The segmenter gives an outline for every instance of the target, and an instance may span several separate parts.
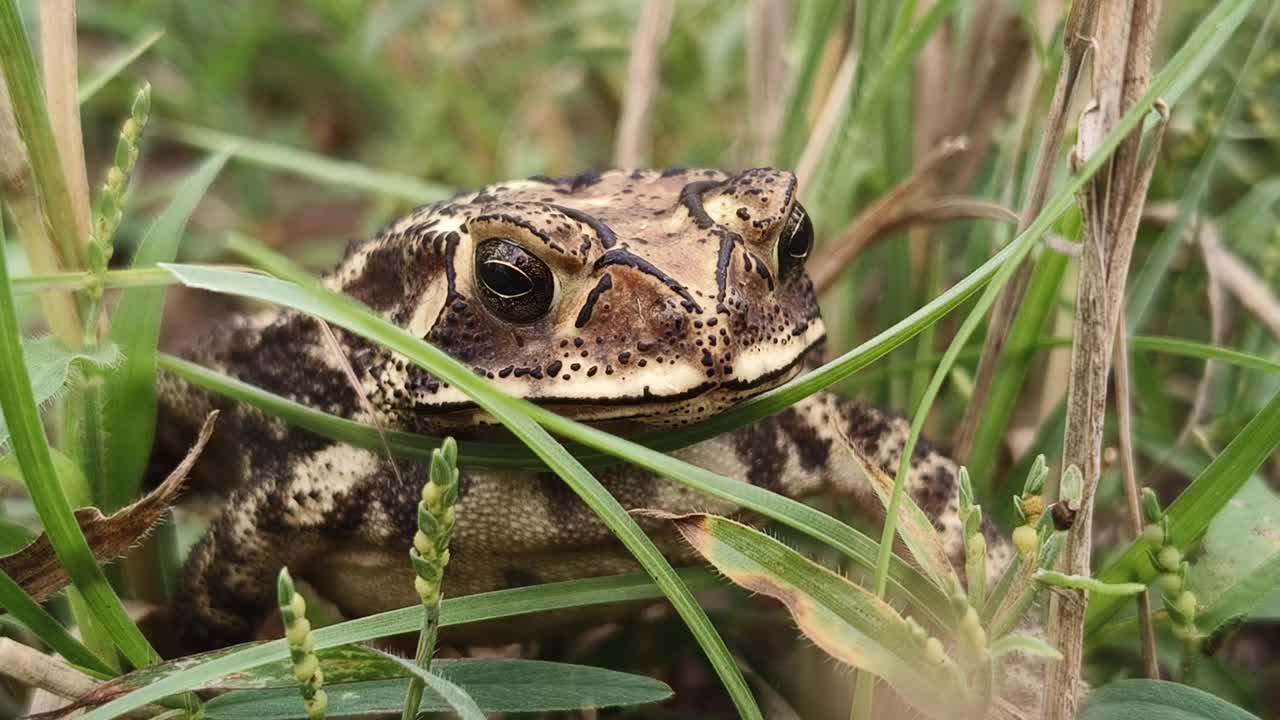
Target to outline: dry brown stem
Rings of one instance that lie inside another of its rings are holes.
[[[1136,456],[1133,446],[1132,412],[1129,377],[1127,332],[1123,313],[1118,320],[1115,342],[1114,368],[1116,398],[1115,402],[1118,420],[1120,460],[1131,534],[1134,539],[1141,535],[1144,525],[1136,473]],[[1138,615],[1142,645],[1142,652],[1145,677],[1156,680],[1160,677],[1154,626],[1151,613],[1151,596],[1147,589],[1138,595]]]
[[[1106,166],[1079,194],[1084,234],[1077,305],[1077,328],[1073,342],[1063,466],[1076,465],[1084,476],[1080,509],[1068,534],[1060,565],[1067,574],[1089,576],[1093,503],[1100,474],[1109,375],[1131,254],[1155,157],[1151,148],[1142,156],[1142,132],[1136,131],[1122,142]],[[1073,161],[1078,167],[1096,154],[1104,138],[1148,88],[1155,29],[1155,8],[1151,0],[1106,0],[1099,5],[1092,42],[1098,54],[1093,66],[1094,99],[1081,119]],[[1052,669],[1044,692],[1047,720],[1075,719],[1082,686],[1080,677],[1086,597],[1082,591],[1068,590],[1050,595],[1049,640],[1064,656]]]
[[[832,246],[820,264],[813,267],[810,274],[819,293],[829,288],[848,265],[882,229],[902,212],[901,208],[905,205],[925,187],[932,176],[940,171],[945,161],[964,151],[967,142],[965,138],[950,138],[939,144],[911,175],[852,220],[838,239],[828,245]]]
[[[44,86],[50,122],[57,145],[73,213],[72,223],[84,258],[83,247],[88,241],[90,218],[89,191],[81,128],[78,93],[76,18],[75,0],[43,0],[40,4],[41,49]]]
[[[782,0],[751,0],[747,13],[746,62],[750,112],[748,116],[750,142],[749,154],[752,164],[764,165],[775,157],[777,139],[782,125],[789,88],[789,71],[786,59],[790,12],[787,3]]]
[[[1066,128],[1067,111],[1090,47],[1090,36],[1101,0],[1080,0],[1071,5],[1064,35],[1064,56],[1044,130],[1042,142],[1022,212],[1019,233],[1030,225],[1043,208]],[[972,395],[954,438],[953,456],[962,461],[970,454],[978,422],[985,410],[1000,358],[1017,311],[1021,304],[1031,273],[1031,260],[1026,258],[1015,272],[1001,293],[993,310],[982,353],[975,376]]]
[[[637,29],[633,35],[628,70],[627,86],[615,149],[614,161],[617,168],[639,168],[647,155],[647,129],[659,78],[661,49],[668,36],[675,7],[673,0],[649,0],[643,8]]]

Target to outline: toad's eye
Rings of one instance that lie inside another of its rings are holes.
[[[778,248],[780,274],[784,274],[795,271],[802,267],[805,260],[811,251],[814,239],[814,230],[809,215],[800,204],[795,203],[780,236]]]
[[[499,238],[482,241],[476,248],[474,268],[479,294],[490,311],[501,318],[516,323],[531,323],[545,315],[551,306],[554,294],[554,277],[551,270],[542,260],[512,241]]]

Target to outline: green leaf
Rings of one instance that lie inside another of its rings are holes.
[[[246,273],[191,266],[165,265],[186,284],[217,292],[230,293],[265,300],[316,316],[399,353],[461,391],[501,422],[514,436],[529,446],[596,514],[663,589],[720,676],[740,713],[752,718],[761,715],[729,651],[692,594],[679,581],[667,560],[613,496],[571,455],[529,416],[538,408],[503,394],[456,360],[400,328],[389,323],[350,297],[335,294],[313,283],[302,286]]]
[[[1207,720],[1258,720],[1257,717],[1234,705],[1203,691],[1185,685],[1169,682],[1141,679],[1131,679],[1110,683],[1093,692],[1079,714],[1079,720]]]
[[[1017,652],[1058,661],[1062,659],[1061,653],[1041,638],[1020,633],[1011,633],[1000,638],[990,644],[990,651],[993,656],[998,658],[1010,653]]]
[[[414,678],[426,685],[421,691],[423,696],[429,692],[443,699],[449,707],[465,720],[485,720],[483,713],[469,693],[451,681],[418,665],[412,661],[383,652],[374,650],[385,658],[397,663]]]
[[[361,164],[335,160],[294,148],[221,132],[193,125],[175,123],[161,126],[161,131],[179,141],[214,152],[229,153],[240,159],[269,168],[288,171],[317,181],[403,199],[415,203],[424,203],[443,199],[451,195],[453,190],[447,186],[426,182],[410,176],[371,169]]]
[[[1214,460],[1166,510],[1169,526],[1168,543],[1185,552],[1193,542],[1203,534],[1212,520],[1240,490],[1255,471],[1280,445],[1280,392],[1277,392],[1260,412],[1246,425]],[[1103,582],[1151,581],[1158,573],[1149,560],[1150,544],[1140,539],[1129,545],[1126,550],[1096,575]],[[1090,601],[1086,616],[1086,633],[1096,632],[1126,601],[1123,597],[1097,596]]]
[[[1250,480],[1213,521],[1205,535],[1196,560],[1192,565],[1189,582],[1194,589],[1202,609],[1197,615],[1197,626],[1206,633],[1237,617],[1249,618],[1257,606],[1275,593],[1280,584],[1280,498],[1257,476]]]
[[[129,618],[93,555],[74,517],[71,504],[58,478],[27,370],[9,279],[6,254],[0,251],[0,413],[6,418],[11,434],[13,452],[20,464],[31,499],[58,560],[63,564],[92,614],[132,663],[139,666],[146,665],[156,657],[146,640]],[[6,0],[0,2],[0,25],[4,25],[6,10],[16,12]],[[0,48],[7,43],[0,37]]]
[[[112,344],[81,351],[70,350],[59,339],[50,336],[22,341],[22,352],[29,372],[32,392],[37,405],[41,405],[57,397],[66,388],[72,367],[79,363],[86,363],[105,369],[117,366],[121,358],[118,347]],[[5,446],[9,433],[4,417],[0,414],[0,449]]]
[[[96,479],[100,486],[95,488],[95,498],[105,512],[112,512],[133,499],[149,458],[154,432],[156,405],[154,385],[155,355],[164,303],[164,287],[132,288],[123,292],[112,316],[111,338],[122,350],[126,359],[125,364],[106,378],[103,425],[109,433],[105,449],[104,476]],[[179,185],[170,204],[155,220],[147,231],[133,258],[134,268],[148,267],[175,259],[189,218],[228,159],[228,154],[222,153],[208,159]]]
[[[1131,596],[1141,593],[1146,589],[1146,585],[1141,583],[1106,583],[1093,578],[1076,575],[1069,575],[1057,571],[1040,569],[1036,572],[1034,577],[1036,581],[1044,585],[1083,590],[1095,595],[1107,595],[1125,597]]]
[[[959,669],[949,658],[935,663],[928,659],[923,642],[913,637],[911,627],[900,614],[874,594],[810,560],[763,533],[734,521],[713,515],[695,514],[675,518],[674,522],[687,542],[731,581],[751,591],[770,596],[784,604],[804,635],[830,656],[857,669],[864,670],[884,679],[906,700],[927,713],[940,717],[951,716],[975,700],[964,683]]]
[[[628,706],[660,702],[673,694],[667,684],[649,678],[591,667],[529,660],[491,659],[466,659],[454,661],[435,661],[431,670],[466,690],[486,713],[559,712],[597,708]],[[333,717],[399,712],[409,683],[405,678],[361,682],[333,681],[330,661],[322,656],[329,702],[328,715]],[[205,706],[205,716],[210,720],[302,720],[306,715],[292,685],[278,690],[233,692],[215,698]],[[449,706],[432,691],[424,694],[420,712],[449,711]],[[297,685],[290,675],[286,681]]]
[[[442,627],[480,622],[519,615],[576,607],[661,598],[663,593],[646,575],[636,574],[561,582],[444,599],[440,623]],[[270,663],[290,661],[289,648],[283,639],[268,642],[248,644],[175,660],[156,667],[139,670],[122,679],[123,687],[136,689],[86,713],[82,720],[109,720],[165,697],[211,684],[219,678],[235,673],[242,673]],[[420,630],[423,617],[421,605],[407,607],[317,629],[312,633],[318,650]],[[700,570],[681,570],[681,577],[692,590],[703,590],[721,586],[708,572]]]

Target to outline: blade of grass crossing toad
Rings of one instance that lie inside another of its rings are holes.
[[[104,426],[107,432],[105,475],[97,479],[102,485],[95,488],[95,497],[105,512],[110,512],[128,503],[135,495],[149,456],[154,432],[156,408],[155,389],[156,349],[164,303],[165,287],[147,287],[124,290],[112,316],[111,338],[120,348],[126,359],[119,369],[108,375],[105,389]],[[191,215],[230,156],[224,152],[208,159],[179,185],[170,204],[154,221],[141,241],[133,260],[135,267],[142,268],[174,260]]]
[[[1280,447],[1280,391],[1266,405],[1166,510],[1169,523],[1169,543],[1184,551],[1204,532],[1210,522],[1269,456]],[[1104,582],[1115,583],[1137,580],[1147,582],[1157,575],[1149,560],[1150,544],[1141,538],[1130,544],[1126,550],[1099,573],[1098,578]],[[1111,596],[1097,596],[1091,599],[1086,617],[1086,633],[1093,633],[1124,604],[1125,599]]]
[[[864,589],[813,562],[765,534],[728,519],[710,515],[696,514],[674,519],[677,527],[691,546],[735,584],[774,598],[784,604],[805,636],[837,660],[886,680],[906,701],[934,716],[946,718],[973,701],[956,664],[944,657],[933,663],[927,657],[924,640],[914,637],[910,625],[893,608]]]
[[[0,408],[10,429],[12,449],[22,468],[30,496],[57,557],[61,561],[92,612],[130,662],[138,666],[149,664],[156,656],[137,627],[132,623],[96,561],[73,515],[72,508],[58,479],[32,389],[22,350],[18,324],[11,291],[5,253],[0,252]]]
[[[661,598],[664,594],[649,577],[638,574],[562,582],[444,599],[440,624],[444,627],[567,608]],[[249,644],[174,662],[163,667],[130,676],[140,680],[135,689],[86,713],[82,720],[110,720],[165,697],[201,687],[223,676],[290,659],[289,649],[284,639],[261,643]],[[315,649],[319,650],[419,630],[423,616],[420,604],[314,630]],[[720,584],[704,570],[682,570],[680,575],[692,589],[701,591]]]
[[[590,507],[662,588],[703,649],[741,714],[753,718],[762,717],[729,651],[688,588],[681,584],[667,560],[613,496],[571,455],[528,415],[529,406],[502,393],[445,353],[382,319],[353,299],[311,285],[301,286],[250,274],[190,266],[166,265],[184,284],[218,292],[231,293],[275,303],[314,315],[399,353],[466,394],[528,446]]]
[[[605,458],[618,457],[699,491],[730,500],[745,508],[789,525],[839,550],[864,567],[871,568],[878,553],[874,541],[833,518],[802,503],[716,474],[596,430],[529,403],[521,403],[524,410],[540,424],[559,435],[608,454]],[[951,613],[941,582],[932,584],[907,564],[894,557],[889,571],[896,589],[940,624],[946,625]],[[252,264],[280,277],[308,287],[319,287],[315,279],[287,258],[245,238],[234,236],[226,243],[230,249]],[[184,376],[199,376],[208,379],[215,374],[170,362]],[[585,449],[574,453],[580,462],[604,462],[599,454]],[[677,443],[672,449],[686,445],[677,438]],[[510,456],[515,454],[508,450],[499,454]],[[388,440],[395,442],[394,434],[388,434]],[[246,388],[236,387],[237,394]],[[941,578],[951,569],[939,573]]]

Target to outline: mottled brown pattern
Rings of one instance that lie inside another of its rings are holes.
[[[778,238],[794,207],[795,179],[788,173],[762,169],[731,175],[714,169],[629,171],[502,183],[414,211],[352,250],[325,282],[364,301],[388,319],[424,337],[503,389],[584,421],[629,420],[625,428],[692,422],[784,382],[818,359],[823,332],[812,287],[803,271],[779,272]],[[178,604],[182,642],[190,650],[246,641],[257,621],[272,611],[275,574],[284,564],[352,616],[416,603],[406,554],[425,468],[334,443],[164,378],[161,383],[162,413],[159,458],[211,407],[224,407],[223,427],[202,470],[205,485],[221,485],[230,499],[187,562]],[[218,370],[327,411],[397,429],[465,435],[490,421],[452,388],[381,348],[337,332],[339,343],[361,386],[354,390],[315,322],[289,313],[266,312],[238,319],[194,349],[190,357]],[[519,585],[633,570],[637,566],[586,506],[551,473],[463,470],[446,592],[454,596]],[[821,392],[765,421],[673,453],[687,462],[797,499],[830,492],[847,495],[874,518],[882,514],[852,451],[893,473],[908,429],[904,419]],[[496,237],[511,241],[541,260],[555,276],[555,298],[545,316],[523,323],[506,322],[483,301],[472,264],[476,243]],[[738,508],[629,467],[613,466],[597,475],[626,508],[733,514]],[[962,541],[955,511],[955,464],[926,445],[913,458],[910,490],[944,534],[950,556],[959,563]],[[669,522],[646,515],[637,519],[673,561],[693,559]],[[1007,564],[1008,548],[992,538],[991,567]]]

